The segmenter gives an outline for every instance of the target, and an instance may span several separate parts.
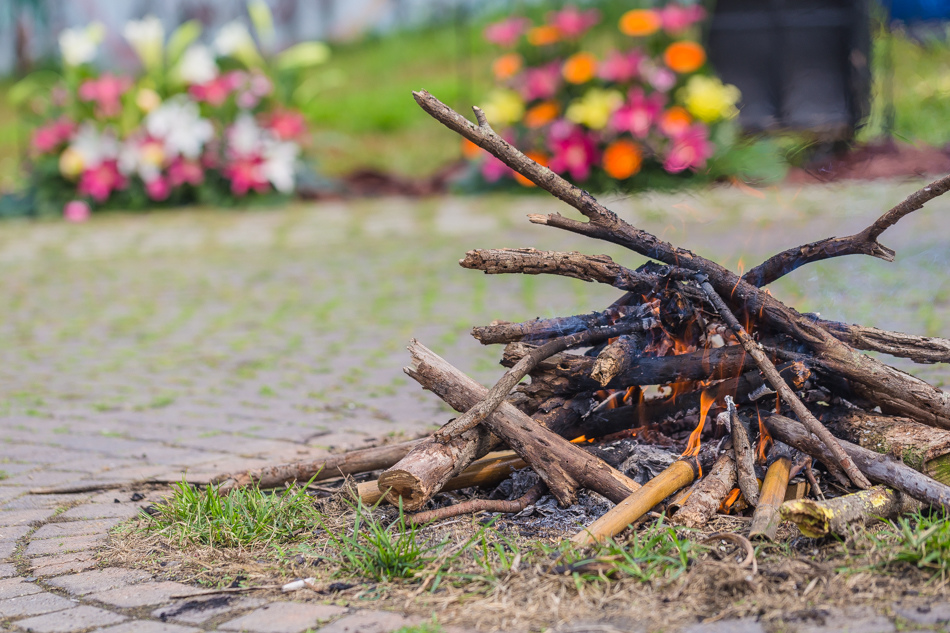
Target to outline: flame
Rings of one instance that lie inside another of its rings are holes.
[[[765,463],[767,459],[767,450],[771,445],[773,440],[763,422],[761,416],[757,407],[756,406],[759,428],[759,433],[756,454],[756,461],[759,463]]]
[[[700,414],[697,426],[690,435],[686,448],[681,456],[685,457],[690,456],[694,456],[699,453],[701,445],[701,435],[708,413],[715,401],[715,396],[708,391],[703,390],[700,395]]]
[[[588,440],[585,435],[582,435],[570,441],[573,444],[579,444],[588,442]]]
[[[740,488],[734,488],[729,494],[722,502],[719,509],[719,513],[729,514],[732,507],[738,499],[741,493]]]
[[[629,404],[633,401],[633,396],[636,392],[640,394],[640,398],[642,401],[642,392],[639,386],[634,385],[628,388],[627,389],[622,399],[623,404]]]

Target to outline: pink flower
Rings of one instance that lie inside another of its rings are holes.
[[[80,85],[78,92],[79,99],[85,102],[95,102],[97,106],[97,116],[104,117],[115,117],[121,112],[121,97],[129,88],[132,84],[132,80],[127,77],[119,77],[105,72],[100,78],[87,80]]]
[[[598,10],[592,9],[585,11],[581,11],[576,6],[570,5],[560,11],[548,13],[548,23],[556,28],[566,39],[577,39],[584,35],[584,33],[599,22],[600,18],[600,14]]]
[[[644,58],[644,54],[640,51],[635,49],[627,52],[613,51],[601,64],[598,71],[598,76],[605,81],[616,82],[627,82],[637,77],[639,65]]]
[[[158,176],[145,183],[145,190],[149,198],[155,201],[161,201],[167,199],[171,192],[171,187],[168,180],[160,176]]]
[[[663,168],[670,173],[679,173],[688,168],[694,170],[704,166],[706,161],[714,152],[714,145],[708,141],[708,129],[702,123],[696,123],[679,136],[674,139],[664,161]]]
[[[246,78],[245,73],[238,71],[231,71],[203,84],[192,84],[188,89],[190,95],[196,100],[200,102],[206,102],[215,107],[219,107],[225,103],[232,92],[245,83]]]
[[[305,134],[307,130],[305,119],[301,113],[290,110],[280,110],[271,114],[266,122],[266,126],[281,140],[292,140],[300,137]]]
[[[264,97],[270,94],[273,89],[273,84],[267,76],[259,72],[256,72],[251,75],[249,83],[249,89],[251,93],[258,97]]]
[[[659,10],[663,28],[669,33],[675,35],[682,33],[695,23],[704,19],[706,15],[705,9],[699,5],[682,6],[675,4],[670,4]]]
[[[40,127],[35,131],[31,140],[31,144],[34,150],[41,154],[51,152],[70,139],[71,136],[76,129],[76,125],[70,120],[64,117],[44,126]]]
[[[646,76],[649,83],[653,87],[658,91],[664,93],[668,92],[676,83],[676,75],[669,69],[661,67],[652,67],[647,70]]]
[[[595,141],[591,135],[587,133],[579,126],[574,125],[566,121],[561,120],[552,124],[548,140],[548,144],[552,154],[549,165],[552,170],[558,173],[568,172],[575,181],[583,181],[587,179],[590,173],[591,166],[598,162],[599,158]]]
[[[263,194],[269,189],[269,183],[262,168],[263,160],[260,156],[246,156],[231,161],[223,170],[224,174],[231,182],[231,192],[237,196],[245,196],[251,189]]]
[[[527,29],[530,24],[529,20],[525,18],[514,17],[487,26],[482,34],[488,42],[505,47],[511,47],[515,45],[520,37]]]
[[[107,160],[94,167],[86,170],[81,174],[77,190],[80,195],[88,195],[98,202],[104,202],[114,190],[124,189],[127,184],[126,178],[119,172],[116,160]]]
[[[179,157],[172,162],[168,168],[168,182],[171,187],[178,187],[186,183],[195,186],[202,184],[204,180],[204,171],[201,165],[196,161],[190,161]]]
[[[535,68],[530,68],[525,71],[524,78],[519,87],[522,98],[528,101],[548,99],[556,94],[561,84],[561,64],[558,60],[547,65]]]
[[[656,92],[646,97],[641,87],[635,87],[628,93],[628,101],[612,114],[610,125],[613,129],[620,132],[627,132],[639,138],[645,138],[662,111],[666,100],[664,95]]]
[[[487,155],[481,165],[480,169],[482,177],[488,182],[492,183],[496,182],[502,178],[513,175],[513,170],[506,165],[500,160],[492,155]]]
[[[89,219],[91,212],[89,205],[85,201],[77,200],[72,200],[64,205],[64,219],[70,222],[83,222]]]

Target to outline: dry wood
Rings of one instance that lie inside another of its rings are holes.
[[[549,169],[538,164],[513,147],[491,129],[481,109],[474,108],[478,125],[472,123],[425,91],[414,92],[415,99],[424,110],[444,125],[484,149],[523,176],[582,213],[589,221],[584,222],[564,217],[559,214],[528,216],[531,222],[554,227],[615,243],[665,264],[705,273],[715,291],[748,313],[756,315],[767,325],[808,345],[830,371],[866,386],[880,406],[900,402],[909,402],[926,414],[920,421],[934,425],[950,425],[950,396],[923,381],[857,352],[831,335],[828,331],[717,263],[675,246],[629,224],[600,204],[588,193],[572,185]],[[883,223],[895,221],[902,211],[898,211]]]
[[[282,464],[217,476],[210,482],[217,484],[216,489],[219,494],[226,495],[234,489],[254,484],[262,488],[271,488],[294,482],[320,481],[333,478],[389,468],[427,440],[421,439],[401,443],[357,450],[314,460]]]
[[[753,514],[750,531],[750,538],[762,537],[774,541],[780,522],[780,516],[779,509],[784,501],[791,474],[793,456],[790,448],[782,442],[776,441],[770,454],[770,459],[774,460],[769,466],[763,481],[759,497],[759,502]]]
[[[781,508],[782,520],[794,522],[804,536],[811,538],[819,538],[831,535],[843,537],[849,535],[854,527],[871,524],[880,520],[886,520],[919,509],[920,504],[909,496],[884,486],[875,486],[870,489],[824,501],[818,501],[803,499],[784,503]]]
[[[694,458],[677,460],[662,472],[627,498],[620,502],[586,528],[573,536],[571,541],[581,546],[615,536],[641,517],[671,494],[693,482],[699,470],[698,461]]]
[[[514,500],[475,499],[444,507],[411,515],[406,518],[409,525],[419,525],[458,516],[480,512],[516,513],[537,502],[543,495],[547,486],[542,482],[533,486],[522,496]]]
[[[731,426],[731,433],[735,458],[736,476],[739,488],[747,503],[752,506],[756,506],[758,502],[759,486],[755,471],[755,452],[749,437],[749,431],[740,419],[734,402],[731,396],[726,396],[725,401],[727,405]]]
[[[520,323],[501,323],[473,328],[472,335],[484,345],[522,341],[539,341],[583,332],[593,328],[600,328],[610,326],[625,320],[641,319],[641,324],[644,330],[653,324],[654,310],[651,304],[641,305],[620,305],[603,311],[586,314],[546,319],[537,319]]]
[[[600,328],[595,328],[555,339],[531,351],[510,368],[492,388],[484,399],[457,418],[445,425],[432,436],[436,441],[447,442],[483,422],[501,403],[521,380],[544,359],[570,348],[587,346],[613,337],[625,334],[644,327],[641,320]]]
[[[614,502],[619,502],[638,488],[637,484],[599,459],[590,455],[536,422],[508,403],[502,403],[497,410],[484,421],[482,425],[501,438],[539,474],[562,505],[573,503],[578,486],[596,491]],[[413,362],[405,371],[456,409],[467,409],[484,399],[488,391],[456,368],[414,339],[409,347]],[[401,496],[408,498],[417,509],[422,495],[414,486],[405,486],[406,478],[392,477],[394,468],[380,476],[379,488],[393,488],[387,496],[392,501]]]
[[[796,247],[777,254],[747,272],[743,277],[744,281],[759,287],[766,285],[808,263],[845,255],[858,254],[869,255],[890,262],[894,261],[895,251],[881,244],[877,240],[882,233],[907,215],[922,208],[925,203],[950,191],[950,174],[937,180],[913,193],[880,217],[872,224],[859,233],[841,238],[833,237]]]
[[[872,481],[886,485],[905,493],[929,506],[950,510],[950,487],[935,480],[915,470],[904,463],[843,440],[840,443],[864,474]],[[801,423],[781,415],[773,414],[763,417],[763,421],[773,437],[825,463],[833,459],[827,449],[820,441],[807,431]]]
[[[618,337],[599,353],[592,367],[590,376],[599,383],[602,387],[606,387],[615,377],[628,369],[639,358],[644,347],[644,337],[640,335],[623,335]]]
[[[785,403],[787,403],[807,428],[821,439],[835,457],[837,463],[857,487],[865,489],[872,485],[858,469],[830,431],[817,420],[789,386],[785,382],[763,350],[751,338],[719,295],[704,276],[696,278],[721,317],[736,335],[742,346],[756,362],[763,374]]]
[[[476,486],[484,487],[497,485],[517,470],[527,467],[526,463],[519,457],[511,451],[505,451],[488,455],[472,463],[457,476],[452,478],[442,487],[442,491],[456,490]],[[356,495],[364,505],[374,505],[386,494],[380,488],[377,480],[359,483],[356,488]]]
[[[868,351],[873,351],[910,359],[918,363],[926,364],[950,362],[950,339],[938,337],[925,337],[858,325],[851,325],[832,321],[818,320],[818,324],[828,331],[838,339],[855,348]]]
[[[719,457],[708,474],[707,474],[693,486],[689,496],[672,518],[673,523],[692,528],[702,527],[711,518],[715,515],[723,501],[734,487],[736,482],[736,465],[731,451],[727,451]]]

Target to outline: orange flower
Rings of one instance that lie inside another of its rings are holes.
[[[706,53],[701,45],[692,41],[685,40],[683,41],[675,42],[668,47],[664,53],[664,60],[667,66],[676,72],[681,74],[688,73],[695,71],[702,67],[706,60]]]
[[[560,112],[559,104],[555,101],[544,101],[530,108],[525,115],[524,120],[524,124],[529,128],[535,129],[546,125],[556,119]]]
[[[549,25],[542,25],[529,30],[527,34],[527,39],[529,43],[535,46],[547,46],[558,42],[561,38],[561,33],[556,27]]]
[[[604,152],[602,165],[609,176],[618,180],[624,180],[639,172],[642,164],[642,153],[638,145],[629,139],[619,139],[608,146]]]
[[[650,35],[658,31],[662,25],[662,20],[660,15],[657,11],[648,9],[640,9],[626,12],[621,18],[619,24],[620,31],[628,36],[637,37],[641,37]]]
[[[524,153],[525,155],[540,165],[546,167],[548,164],[548,156],[541,152],[533,151],[529,151]],[[536,187],[535,183],[534,183],[515,171],[514,175],[517,182],[523,186],[528,187]]]
[[[494,75],[500,82],[510,78],[516,74],[521,70],[523,63],[523,58],[517,53],[508,53],[496,59],[493,63],[492,67]]]
[[[591,53],[581,51],[567,58],[562,68],[562,75],[568,83],[579,84],[586,83],[595,77],[597,71],[598,63],[597,58]]]
[[[478,157],[479,157],[482,151],[481,148],[471,141],[467,139],[462,139],[461,146],[463,157],[469,160],[473,160]]]
[[[680,106],[673,106],[661,114],[659,126],[665,135],[672,137],[678,136],[683,132],[687,130],[692,122],[692,117],[686,109]]]

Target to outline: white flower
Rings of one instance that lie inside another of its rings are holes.
[[[255,46],[249,32],[244,24],[235,20],[222,26],[215,39],[213,45],[218,54],[228,56],[232,56],[248,45]]]
[[[166,157],[160,142],[153,141],[143,142],[141,135],[127,138],[120,148],[118,159],[118,168],[121,173],[127,176],[136,173],[147,183],[160,176],[163,163]]]
[[[133,20],[127,22],[123,30],[123,35],[138,55],[144,67],[149,71],[161,65],[164,40],[164,29],[160,19],[154,16],[147,16],[141,20],[137,21]]]
[[[214,130],[210,121],[201,117],[197,104],[189,100],[183,94],[171,98],[147,115],[145,122],[146,129],[151,136],[163,141],[166,154],[170,157],[184,156],[189,159],[195,159],[199,157],[205,144],[212,138]]]
[[[216,78],[219,73],[218,67],[210,50],[205,45],[196,44],[188,47],[182,56],[178,68],[178,75],[185,82],[189,84],[203,84]]]
[[[261,152],[264,144],[263,131],[248,112],[244,111],[239,114],[235,122],[228,130],[228,146],[230,151],[239,156],[245,156]]]
[[[61,52],[64,62],[69,66],[76,66],[90,62],[95,58],[98,47],[104,36],[104,26],[98,22],[93,22],[84,29],[66,29],[61,32],[58,39]]]
[[[284,193],[292,193],[294,189],[294,177],[297,157],[299,153],[299,146],[293,142],[286,142],[270,141],[265,144],[263,155],[262,173],[277,191]]]
[[[120,146],[115,136],[109,129],[101,132],[90,122],[84,122],[74,136],[69,149],[81,158],[85,169],[97,167],[104,161],[118,158]]]

